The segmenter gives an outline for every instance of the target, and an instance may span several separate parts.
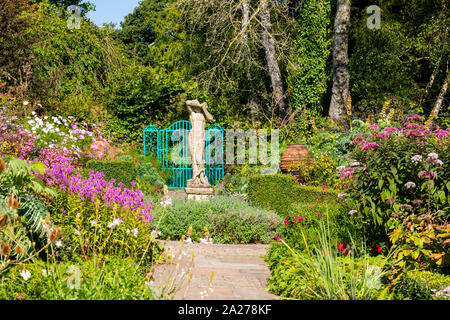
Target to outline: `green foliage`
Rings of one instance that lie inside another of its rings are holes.
[[[13,300],[111,300],[154,300],[152,293],[145,280],[145,270],[135,264],[133,260],[129,258],[105,257],[76,262],[67,261],[55,263],[38,261],[29,264],[23,264],[12,269],[1,278],[2,284],[0,288],[0,299]],[[19,274],[29,270],[30,277],[27,281]]]
[[[321,217],[318,226],[313,228],[317,234],[315,238],[311,238],[302,234],[297,241],[304,242],[304,250],[294,249],[282,239],[278,241],[283,243],[274,242],[266,257],[272,273],[268,280],[269,288],[286,298],[303,299],[336,299],[340,300],[355,299],[373,299],[377,297],[382,285],[383,269],[387,259],[369,258],[362,247],[361,251],[352,241],[351,247],[352,251],[345,255],[338,250],[336,240],[332,235],[328,222]],[[276,248],[281,246],[287,249]],[[296,286],[292,286],[293,282]]]
[[[232,174],[228,173],[224,175],[224,176],[221,182],[220,182],[214,186],[215,194],[220,195],[238,195],[247,193],[247,188],[249,179],[245,176],[237,174]]]
[[[110,119],[110,125],[112,126],[117,138],[125,137],[132,140],[142,139],[142,128],[150,123],[148,119],[153,119],[153,125],[163,120],[167,125],[173,116],[169,107],[173,99],[180,91],[177,81],[169,74],[165,74],[160,70],[149,67],[135,64],[131,64],[115,73],[108,83],[107,93],[108,95],[107,108],[115,116]]]
[[[63,228],[62,239],[64,246],[61,254],[70,257],[74,255],[80,255],[90,257],[100,254],[107,254],[119,257],[131,257],[137,261],[141,259],[152,261],[157,258],[162,248],[160,244],[154,241],[154,237],[151,233],[151,227],[144,222],[138,211],[123,210],[116,205],[110,207],[101,204],[99,198],[94,204],[90,199],[84,200],[78,195],[62,191],[55,197],[46,201],[53,223]]]
[[[379,111],[387,97],[394,96],[400,99],[405,106],[410,102],[417,104],[422,98],[432,100],[426,104],[419,107],[431,107],[440,90],[446,75],[445,64],[450,50],[448,45],[449,31],[446,27],[449,23],[448,7],[445,0],[435,0],[428,2],[426,6],[421,0],[382,1],[378,4],[381,9],[381,29],[368,29],[366,23],[368,16],[366,9],[369,4],[365,1],[352,1],[352,9],[349,40],[350,55],[349,59],[350,79],[350,89],[354,103],[359,106],[363,105],[373,110],[375,103]],[[436,77],[426,96],[425,90],[434,72]]]
[[[250,177],[247,189],[248,191],[248,198],[250,202],[261,207],[275,211],[279,214],[284,217],[289,214],[292,205],[299,202],[308,203],[313,203],[320,198],[322,198],[326,201],[330,201],[336,198],[337,194],[332,190],[327,189],[326,192],[321,188],[309,186],[302,186],[298,185],[294,177],[291,175],[276,174],[278,175],[254,175]]]
[[[159,221],[159,228],[161,232],[161,238],[179,239],[188,232],[189,227],[193,227],[190,236],[192,240],[197,241],[203,237],[205,226],[209,231],[214,243],[268,243],[272,238],[275,231],[282,221],[277,215],[270,211],[255,208],[250,206],[245,202],[237,198],[229,197],[221,197],[217,196],[208,201],[200,202],[200,203],[190,200],[184,201],[180,199],[174,199],[173,204],[163,208],[161,207],[155,208],[155,216],[154,221]]]
[[[348,198],[353,200],[358,207],[358,213],[362,214],[367,224],[372,224],[373,236],[377,237],[378,241],[389,243],[387,234],[395,226],[393,217],[405,213],[404,217],[412,214],[431,213],[440,212],[440,217],[444,220],[448,219],[450,201],[449,194],[450,190],[448,168],[450,161],[448,154],[449,143],[448,138],[439,141],[423,123],[417,118],[406,123],[402,131],[391,127],[383,130],[377,129],[378,125],[373,125],[371,133],[360,133],[351,144],[355,147],[351,154],[357,165],[353,169],[349,168],[343,170],[355,170],[349,181],[350,185],[346,192]],[[368,141],[375,143],[374,147],[367,148]],[[434,160],[429,156],[435,154],[440,158]],[[431,179],[431,173],[437,176]],[[381,122],[379,126],[385,126]]]
[[[18,198],[19,205],[17,212],[18,215],[25,218],[26,223],[39,238],[45,236],[45,229],[42,221],[47,218],[48,210],[42,202],[37,196],[39,194],[56,195],[54,190],[44,185],[41,180],[34,175],[34,173],[43,173],[46,167],[43,163],[37,162],[30,164],[23,160],[15,158],[5,158],[5,164],[10,167],[0,175],[0,201],[6,201],[6,198],[14,194]]]
[[[449,292],[444,290],[450,286],[450,276],[434,272],[419,270],[412,270],[403,273],[396,279],[392,285],[388,287],[384,295],[388,295],[389,299],[404,300],[437,300],[441,299],[448,300],[450,296]]]
[[[114,179],[117,183],[122,182],[126,187],[130,187],[132,181],[136,181],[137,176],[137,172],[136,163],[128,161],[112,160],[89,160],[86,165],[86,169],[91,170],[95,172],[101,172],[105,175],[104,179],[108,181]]]
[[[412,215],[408,216],[402,220],[398,227],[389,235],[394,248],[398,248],[394,256],[399,259],[398,266],[403,269],[419,268],[422,270],[435,270],[441,267],[450,269],[450,256],[449,252],[450,242],[450,226],[442,224],[444,222],[435,215],[426,214],[418,216]]]
[[[290,91],[291,101],[291,105],[295,108],[303,111],[307,109],[315,111],[317,116],[322,110],[322,106],[324,95],[327,89],[328,82],[330,78],[330,69],[327,64],[331,51],[331,1],[327,0],[306,0],[303,5],[300,13],[297,34],[291,48],[291,55],[293,55],[292,66],[288,72],[288,83]]]
[[[331,157],[323,153],[311,163],[306,162],[302,161],[297,162],[293,162],[287,167],[288,172],[294,174],[300,183],[305,184],[316,186],[333,186],[335,181],[337,177],[335,164]]]

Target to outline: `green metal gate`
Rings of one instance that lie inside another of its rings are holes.
[[[191,129],[191,122],[184,120],[173,123],[165,129],[159,129],[155,126],[151,125],[143,129],[143,151],[144,155],[155,155],[165,171],[169,173],[169,177],[167,183],[168,189],[180,189],[185,188],[188,179],[192,178],[191,158],[189,153],[188,134]],[[223,160],[223,128],[216,125],[205,129],[206,142],[203,157],[205,161],[205,170],[210,184],[214,186],[218,181],[222,179],[224,173]]]

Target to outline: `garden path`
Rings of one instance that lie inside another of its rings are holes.
[[[191,271],[192,279],[188,285],[187,277],[180,289],[173,297],[178,300],[198,300],[202,299],[209,300],[272,300],[278,297],[266,291],[266,279],[271,274],[262,257],[270,245],[258,244],[241,244],[237,245],[227,244],[181,243],[177,241],[161,241],[165,248],[166,255],[175,255],[175,260],[181,256],[178,268],[174,273],[180,274],[182,270],[187,270],[192,260],[192,253],[195,254]],[[154,273],[155,287],[162,287],[165,278],[171,268],[169,264],[157,265]],[[214,273],[211,281],[212,272]]]

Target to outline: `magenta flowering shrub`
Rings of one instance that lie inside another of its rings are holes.
[[[109,181],[104,180],[104,173],[91,171],[89,179],[83,179],[80,173],[75,171],[74,167],[63,164],[54,163],[46,171],[46,177],[43,182],[50,186],[79,195],[81,200],[88,200],[92,203],[95,203],[97,199],[101,200],[101,204],[107,207],[111,207],[113,205],[117,205],[120,209],[125,210],[138,211],[142,219],[146,224],[151,225],[153,217],[151,213],[153,203],[151,200],[146,203],[144,201],[144,194],[136,188],[131,189],[123,188],[123,184],[119,182],[118,186],[114,186],[114,178]]]
[[[421,117],[415,115],[408,118],[402,127],[396,127],[392,126],[381,128],[377,123],[368,127],[369,132],[358,134],[351,143],[353,150],[350,156],[353,161],[350,167],[339,167],[339,175],[345,182],[348,187],[345,191],[346,198],[355,202],[357,206],[356,211],[364,217],[368,232],[373,232],[372,236],[381,237],[387,241],[386,235],[394,220],[400,217],[420,212],[435,213],[447,221],[450,208],[449,196],[450,192],[450,129],[443,130],[433,124],[427,125]]]
[[[62,241],[67,248],[71,248],[71,255],[78,254],[85,256],[91,256],[101,254],[110,254],[114,256],[153,259],[153,249],[155,245],[150,245],[155,239],[152,235],[153,201],[144,201],[144,194],[136,188],[129,189],[120,184],[115,185],[115,180],[105,181],[103,173],[91,171],[88,179],[84,179],[79,172],[75,171],[74,167],[54,163],[48,170],[48,176],[53,178],[45,180],[46,184],[60,190],[56,196],[46,199],[46,204],[49,210],[52,221],[63,228],[63,237]]]

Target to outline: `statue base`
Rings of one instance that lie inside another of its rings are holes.
[[[187,198],[188,200],[192,200],[199,201],[208,200],[213,193],[213,189],[209,186],[187,186],[185,189],[186,195],[187,193]]]

